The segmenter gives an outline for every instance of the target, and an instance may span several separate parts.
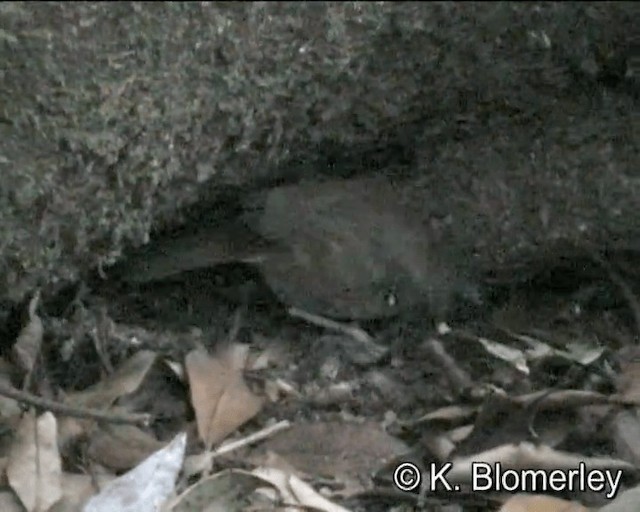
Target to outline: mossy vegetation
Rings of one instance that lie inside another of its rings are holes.
[[[143,244],[153,227],[175,220],[177,212],[224,187],[249,185],[283,177],[294,179],[324,172],[364,171],[385,172],[402,167],[417,185],[406,193],[422,193],[423,215],[452,215],[461,241],[477,249],[487,264],[502,262],[513,248],[526,252],[549,239],[584,237],[599,241],[637,238],[638,184],[638,76],[628,63],[638,8],[632,3],[212,3],[7,3],[0,4],[0,280],[3,297],[19,298],[35,286],[73,280],[95,265],[116,261],[125,246]]]

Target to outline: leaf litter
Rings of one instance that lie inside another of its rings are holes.
[[[302,507],[330,511],[389,509],[404,500],[426,510],[458,502],[460,511],[546,512],[632,511],[639,455],[634,448],[640,443],[640,419],[629,406],[637,405],[637,358],[619,323],[612,332],[609,317],[603,323],[597,315],[567,323],[567,317],[525,325],[526,314],[502,323],[457,325],[413,342],[408,352],[400,344],[390,359],[366,361],[340,353],[355,348],[294,321],[270,330],[251,324],[259,314],[234,331],[234,337],[246,337],[243,343],[228,340],[203,348],[203,333],[157,331],[106,319],[111,327],[102,333],[103,363],[92,384],[80,390],[59,388],[35,372],[30,383],[24,375],[37,369],[50,319],[36,312],[37,300],[32,296],[29,319],[16,338],[27,365],[17,360],[0,363],[0,378],[6,387],[21,377],[26,395],[36,393],[67,407],[71,411],[23,412],[14,398],[2,397],[0,420],[12,435],[0,438],[10,490],[0,493],[1,510],[69,512],[136,509],[175,511],[298,510]],[[508,498],[490,493],[473,493],[469,488],[470,467],[475,461],[548,471],[572,468],[581,462],[588,468],[624,472],[626,492],[607,502],[576,494],[565,496],[519,495]],[[452,462],[451,479],[461,485],[461,494],[394,494],[389,474],[400,462],[413,460],[429,478],[429,463]],[[150,411],[151,423],[117,423],[109,420]],[[74,324],[73,337],[95,348],[93,337]],[[85,408],[101,410],[106,419],[73,415]],[[64,320],[56,325],[56,339],[65,339]],[[25,352],[27,337],[40,341]],[[44,331],[38,335],[38,319]],[[607,450],[596,448],[605,441]]]

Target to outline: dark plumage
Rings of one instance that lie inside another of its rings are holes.
[[[384,178],[359,178],[359,179],[301,183],[269,189],[256,199],[240,219],[217,226],[208,226],[194,232],[160,240],[151,245],[149,250],[124,263],[120,275],[127,281],[143,282],[160,279],[184,271],[232,261],[243,261],[257,264],[267,283],[284,303],[315,313],[333,317],[361,319],[388,316],[419,304],[427,304],[436,315],[444,312],[460,278],[449,250],[441,241],[433,243],[433,234],[404,207],[400,193]]]

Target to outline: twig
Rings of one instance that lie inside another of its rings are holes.
[[[231,452],[262,440],[272,436],[279,432],[290,428],[291,424],[289,421],[284,420],[270,426],[266,427],[261,430],[249,435],[244,438],[224,444],[211,453],[211,457],[214,458]]]
[[[352,337],[355,340],[366,345],[378,346],[373,340],[373,338],[363,329],[355,325],[351,325],[336,321],[319,315],[315,315],[306,311],[291,306],[287,311],[292,317],[301,319],[311,324],[345,334]]]
[[[227,443],[221,446],[214,451],[206,451],[198,455],[194,455],[187,458],[183,469],[183,473],[186,477],[204,473],[207,474],[211,471],[213,460],[217,457],[258,442],[286,429],[290,428],[291,424],[289,421],[285,420],[265,428],[246,437],[232,442]]]
[[[42,398],[25,391],[20,390],[3,382],[0,382],[0,395],[2,395],[32,406],[65,416],[102,421],[110,423],[139,425],[146,426],[150,423],[151,417],[149,414],[122,414],[67,405],[62,403]]]
[[[346,334],[363,343],[371,343],[373,341],[369,334],[359,327],[338,322],[294,307],[289,307],[288,312],[292,317],[299,318],[314,325]]]
[[[289,315],[295,318],[299,318],[311,324],[324,328],[348,335],[357,342],[366,350],[372,361],[378,360],[388,352],[386,348],[377,344],[367,332],[358,326],[338,322],[294,307],[290,307],[288,310]]]

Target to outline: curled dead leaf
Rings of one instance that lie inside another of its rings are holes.
[[[44,330],[42,321],[37,313],[37,309],[40,298],[40,292],[36,291],[30,301],[28,311],[29,317],[29,321],[21,330],[12,349],[14,359],[19,368],[28,375],[33,369],[37,360],[41,347]]]
[[[11,486],[28,512],[43,512],[47,510],[62,497],[61,480],[62,469],[57,443],[57,425],[55,417],[50,412],[46,412],[36,419],[35,414],[31,412],[24,415],[17,431],[16,437],[11,448],[7,473],[8,479]]]
[[[244,380],[242,372],[246,358],[246,348],[241,345],[231,345],[214,357],[201,350],[195,350],[186,355],[185,364],[190,386],[192,404],[196,414],[198,434],[208,449],[216,443],[220,441],[258,413],[262,407],[264,401],[250,390]]]
[[[516,495],[511,498],[500,508],[499,512],[590,512],[587,508],[578,503],[543,495]]]

